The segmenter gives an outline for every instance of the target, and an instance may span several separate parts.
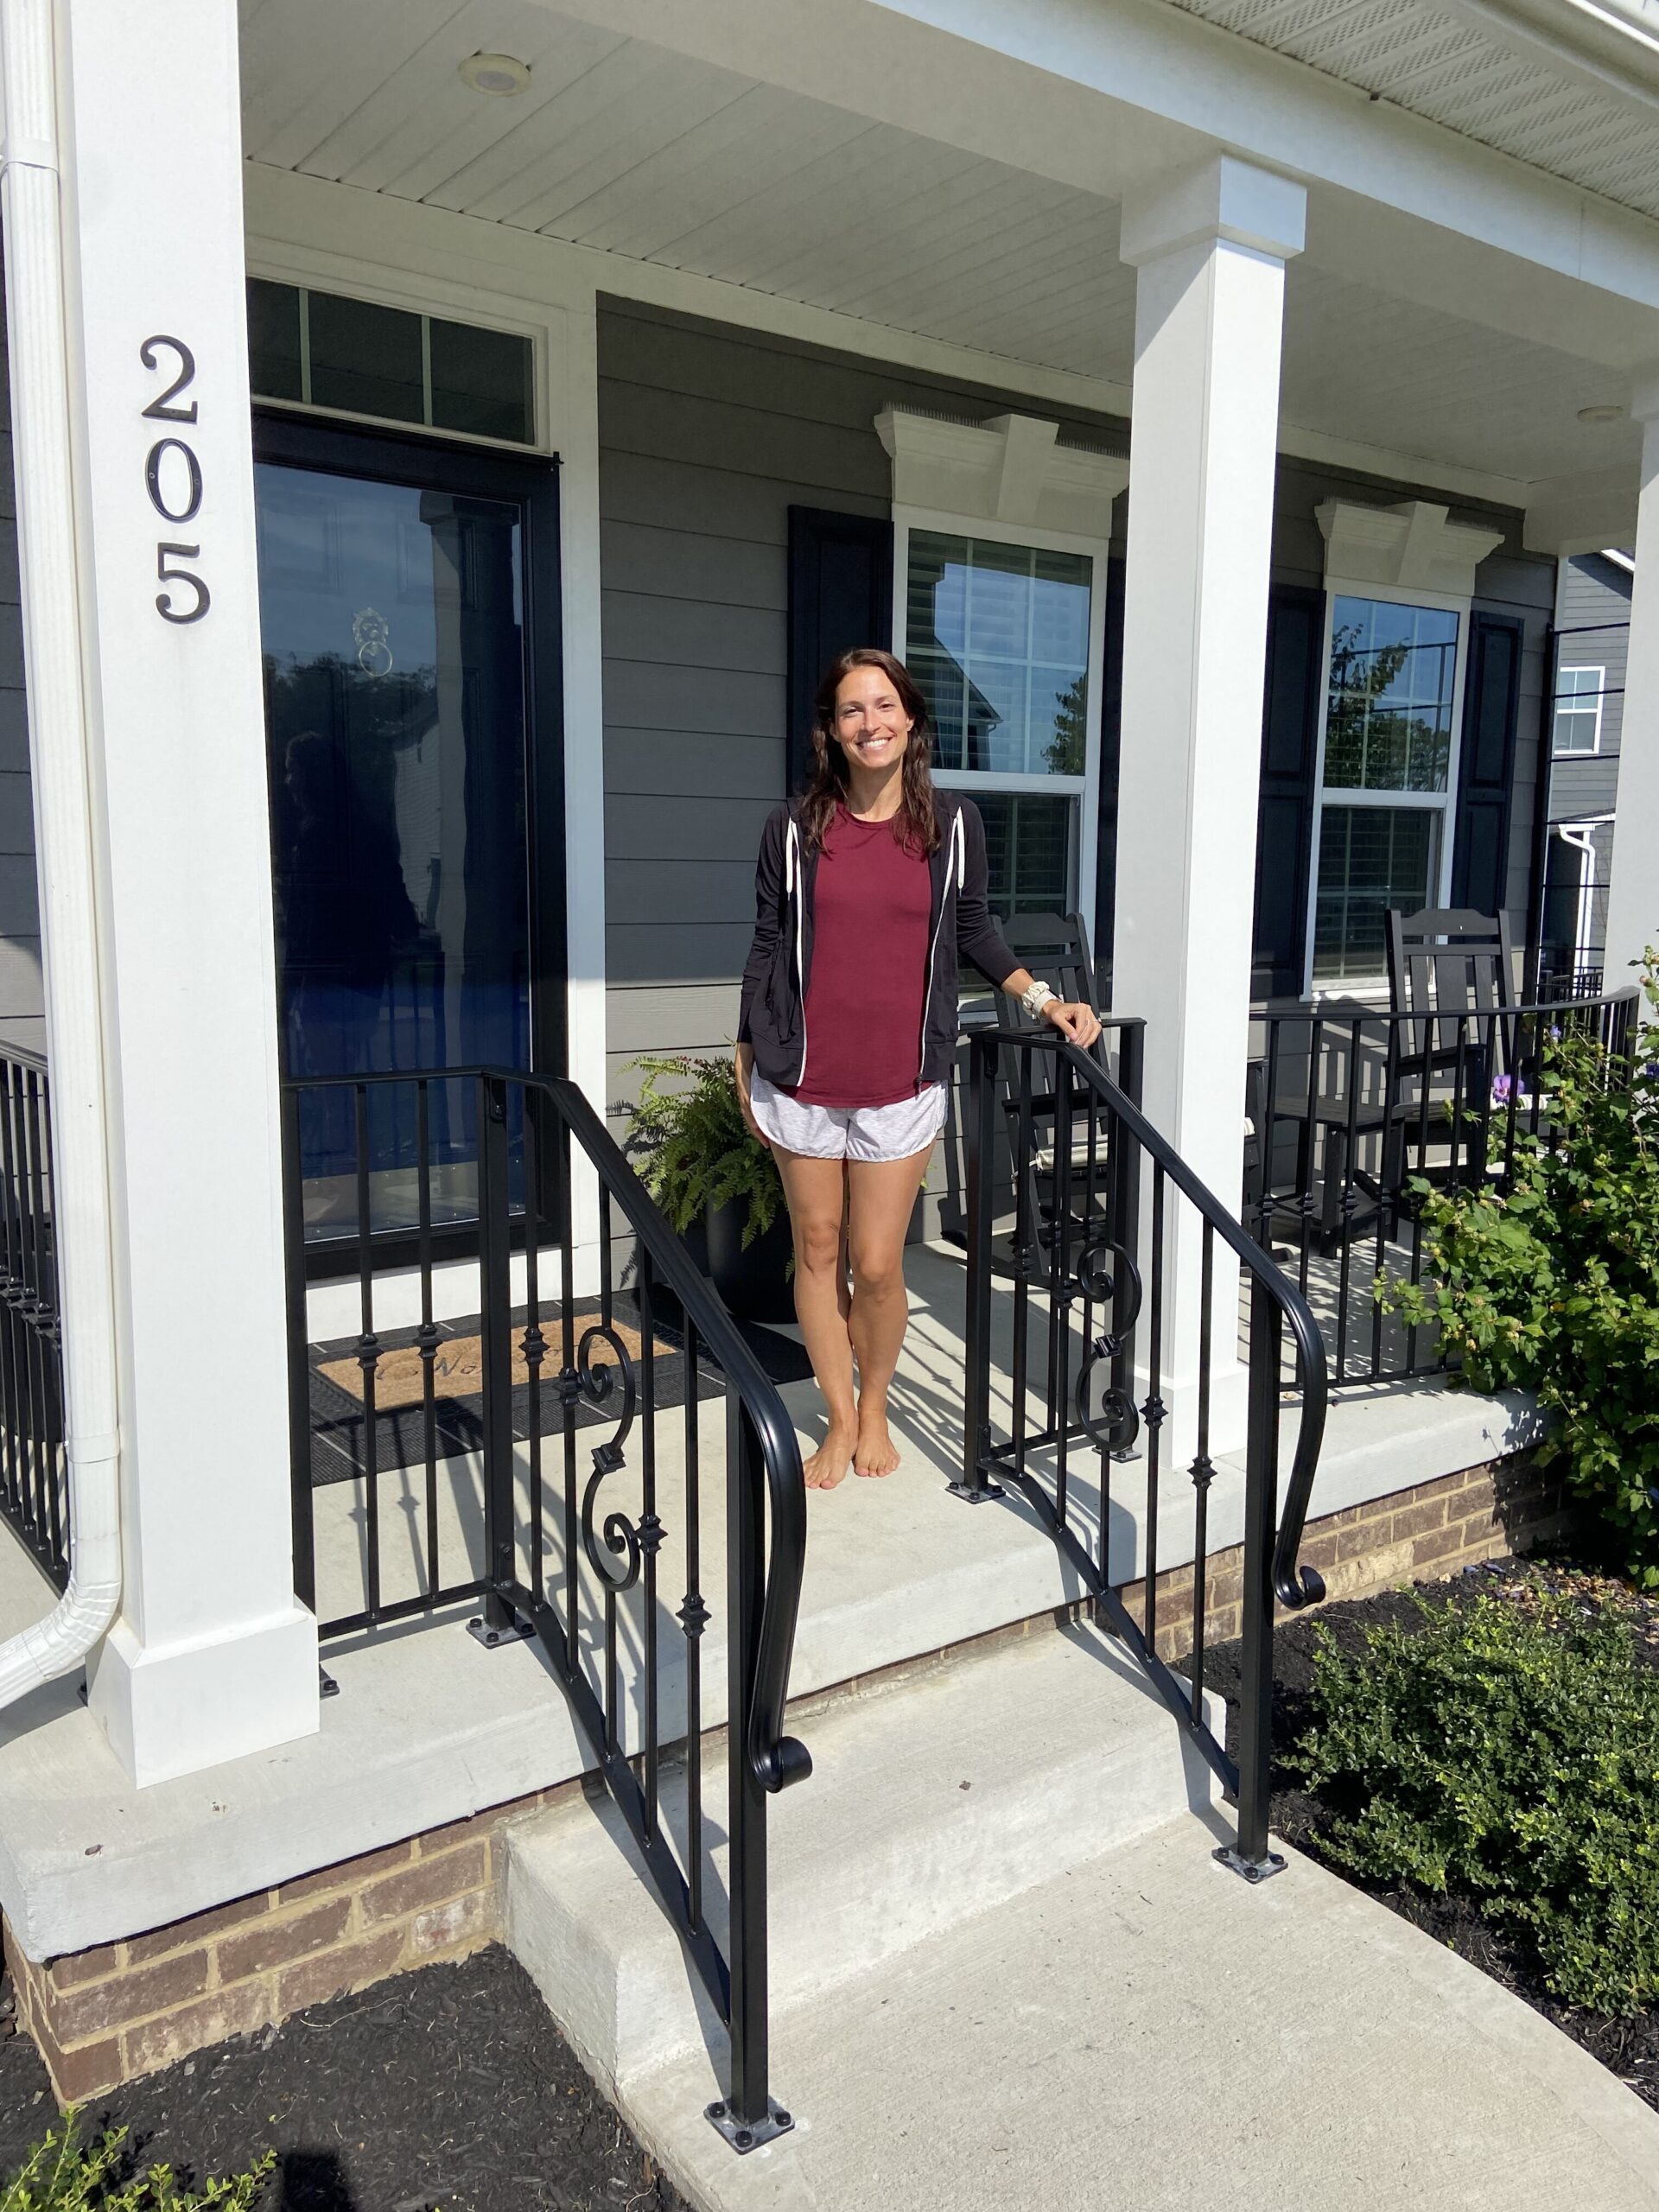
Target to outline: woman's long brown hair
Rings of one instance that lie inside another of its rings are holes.
[[[930,855],[940,841],[931,772],[931,726],[925,696],[901,662],[884,649],[861,646],[842,652],[826,671],[816,693],[812,765],[801,808],[801,830],[810,850],[820,848],[837,804],[845,799],[849,785],[849,767],[844,749],[831,737],[840,685],[849,674],[864,666],[879,670],[892,685],[912,728],[901,764],[901,803],[893,820],[895,840]]]

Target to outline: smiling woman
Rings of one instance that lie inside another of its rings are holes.
[[[827,1410],[826,1436],[804,1468],[808,1487],[834,1488],[852,1464],[861,1475],[886,1476],[899,1464],[887,1421],[887,1394],[906,1330],[904,1238],[930,1154],[944,1122],[956,1040],[958,956],[1081,1046],[1092,1045],[1101,1026],[1089,1006],[1063,1003],[1020,965],[996,928],[988,902],[985,833],[977,809],[962,795],[932,786],[927,703],[907,669],[886,651],[858,647],[840,655],[817,693],[811,774],[804,797],[774,810],[765,828],[758,868],[756,931],[743,982],[736,1078],[751,1130],[777,1157],[794,1232],[796,1312]]]

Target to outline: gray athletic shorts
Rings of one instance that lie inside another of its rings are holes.
[[[791,1153],[810,1157],[876,1163],[905,1160],[931,1147],[944,1127],[948,1108],[948,1091],[943,1084],[928,1084],[915,1096],[879,1107],[841,1109],[805,1103],[780,1091],[756,1070],[751,1077],[751,1104],[756,1122],[768,1140]]]

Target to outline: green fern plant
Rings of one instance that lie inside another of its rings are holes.
[[[651,1192],[678,1234],[683,1234],[708,1211],[734,1201],[746,1201],[747,1211],[741,1241],[745,1248],[771,1227],[783,1202],[782,1186],[772,1153],[751,1135],[743,1119],[731,1059],[681,1053],[640,1056],[628,1065],[645,1077],[638,1102],[631,1109],[626,1144]]]
[[[200,2191],[181,2187],[171,2166],[159,2163],[134,2173],[124,2149],[128,2131],[123,2126],[111,2128],[90,2141],[81,2138],[79,2111],[72,2106],[0,2191],[0,2212],[254,2212],[275,2163],[275,2153],[268,2151],[242,2174],[210,2178]]]

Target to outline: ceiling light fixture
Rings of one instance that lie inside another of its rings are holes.
[[[514,97],[528,89],[531,79],[530,66],[514,57],[500,53],[478,52],[460,62],[458,73],[464,83],[479,92],[497,97]]]
[[[1577,412],[1577,420],[1586,424],[1596,425],[1609,423],[1624,419],[1626,410],[1623,405],[1615,404],[1599,404],[1580,408]]]

